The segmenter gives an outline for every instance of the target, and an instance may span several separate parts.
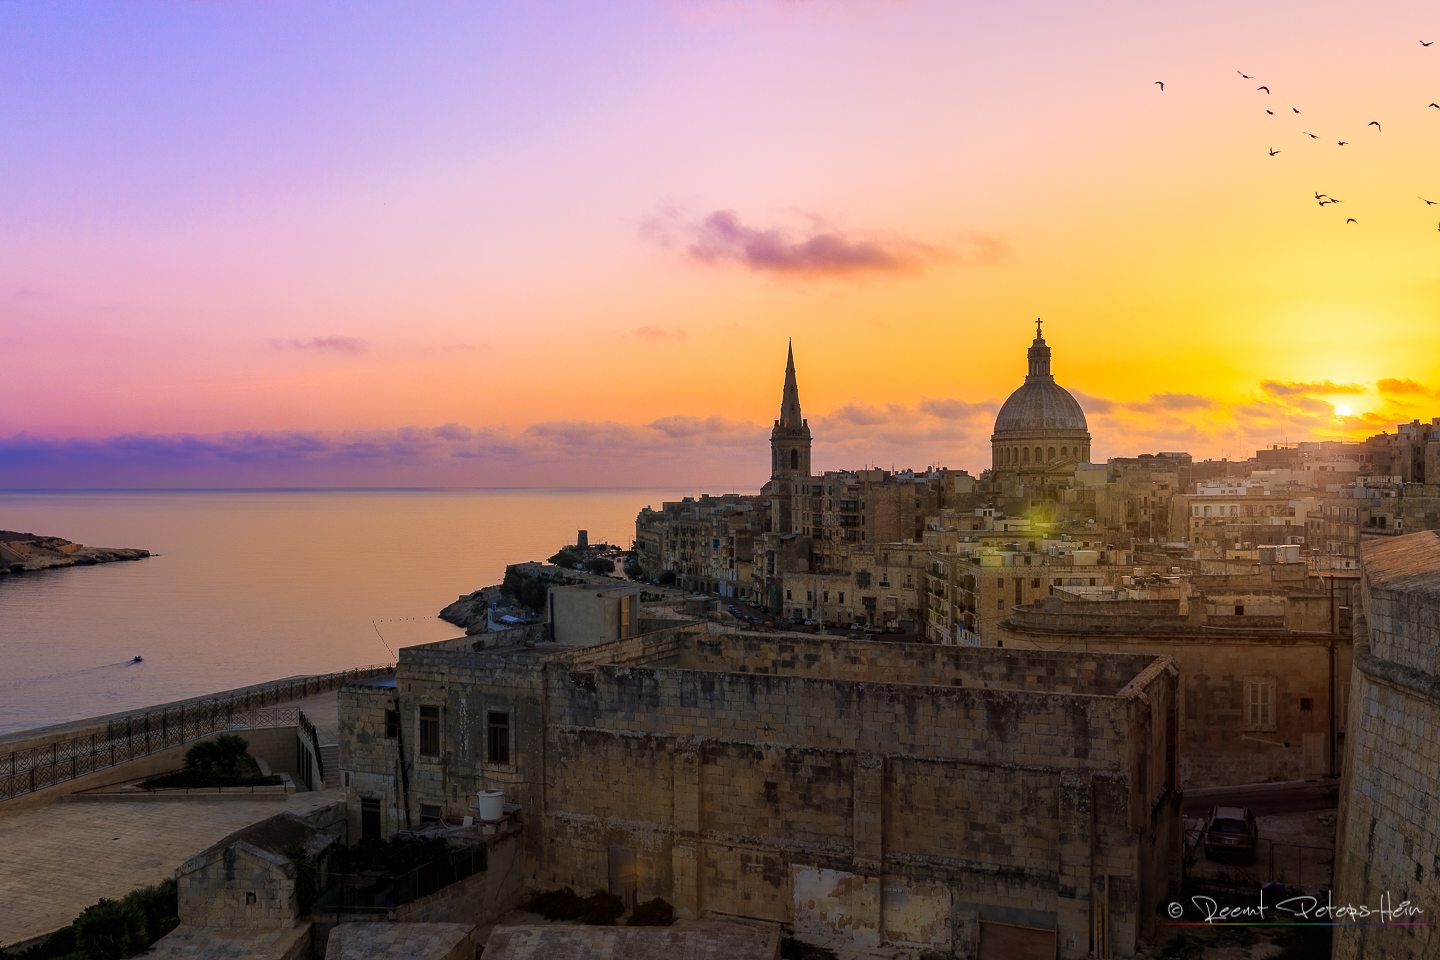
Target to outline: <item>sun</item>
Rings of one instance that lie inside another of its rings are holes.
[[[1338,404],[1334,406],[1334,415],[1339,418],[1351,417],[1353,412],[1350,406],[1342,404]]]

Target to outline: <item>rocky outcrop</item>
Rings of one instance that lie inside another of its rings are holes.
[[[146,558],[152,555],[146,549],[90,547],[60,538],[0,530],[0,575],[16,573]]]
[[[490,602],[486,595],[498,589],[494,587],[487,587],[461,597],[440,611],[439,617],[445,621],[465,629],[467,635],[474,635],[485,631],[487,627],[487,612]]]

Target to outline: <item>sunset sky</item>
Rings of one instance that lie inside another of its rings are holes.
[[[1440,92],[1440,24],[1440,5],[1424,2],[959,3],[954,0],[742,0],[526,3],[11,3],[0,5],[0,487],[405,485],[492,486],[690,485],[705,490],[754,488],[768,473],[768,429],[778,410],[787,338],[792,338],[817,469],[868,466],[984,468],[995,409],[1022,379],[1035,316],[1044,317],[1056,375],[1088,412],[1095,459],[1163,449],[1241,458],[1274,441],[1367,435],[1440,414],[1440,207]]]

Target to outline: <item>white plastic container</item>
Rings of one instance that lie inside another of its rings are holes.
[[[491,822],[496,822],[504,818],[504,790],[483,790],[478,792],[476,804],[477,814],[482,821]]]

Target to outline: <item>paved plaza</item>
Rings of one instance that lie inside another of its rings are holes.
[[[8,813],[0,806],[0,929],[0,943],[14,943],[55,929],[71,922],[80,911],[102,897],[119,898],[134,889],[171,877],[180,864],[231,832],[284,811],[303,815],[342,798],[342,789],[295,793],[285,801],[176,801],[62,802]]]
[[[169,878],[180,864],[233,831],[285,811],[304,815],[343,798],[342,789],[294,793],[283,801],[224,800],[160,801],[143,799],[107,802],[54,802],[43,806],[9,810],[0,802],[0,944],[14,944],[65,925],[101,897],[118,898],[138,887]],[[335,740],[338,723],[335,692],[295,702],[315,721],[322,742]]]

